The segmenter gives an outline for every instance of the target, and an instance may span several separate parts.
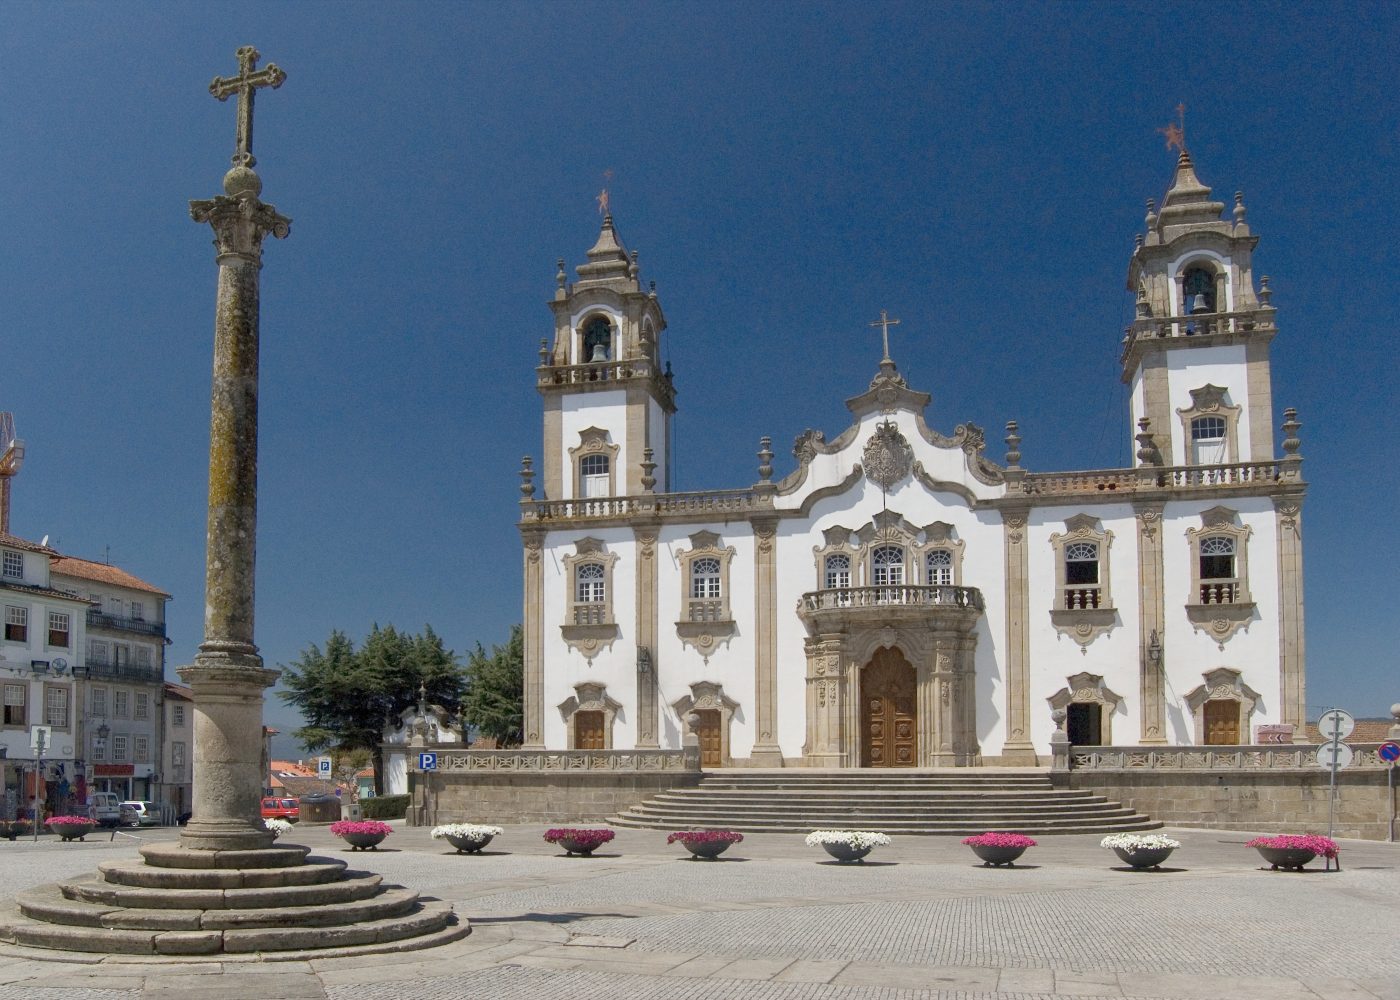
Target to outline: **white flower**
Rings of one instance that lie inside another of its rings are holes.
[[[503,835],[503,828],[496,826],[461,823],[438,825],[432,829],[430,836],[434,839],[444,839],[450,837],[478,840]]]
[[[263,820],[264,825],[268,831],[272,833],[275,839],[285,834],[290,833],[293,827],[289,821],[279,818],[268,818]]]
[[[1101,842],[1102,847],[1112,849],[1119,849],[1128,851],[1158,849],[1174,849],[1182,846],[1179,842],[1163,835],[1152,834],[1148,835],[1129,833],[1121,833],[1107,836]]]
[[[807,846],[817,846],[830,843],[842,843],[856,850],[890,845],[891,839],[883,833],[866,831],[819,830],[808,835],[806,839]]]

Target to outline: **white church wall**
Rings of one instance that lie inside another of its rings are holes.
[[[1171,415],[1172,450],[1178,464],[1188,464],[1191,444],[1176,411],[1193,409],[1192,390],[1211,384],[1228,390],[1227,401],[1229,405],[1242,407],[1237,425],[1239,457],[1252,454],[1249,430],[1246,354],[1244,345],[1197,348],[1189,352],[1177,351],[1168,353],[1168,387]]]
[[[619,494],[627,492],[623,472],[631,461],[640,461],[640,455],[629,457],[626,438],[626,394],[623,390],[609,391],[563,396],[562,401],[561,467],[563,471],[562,482],[563,498],[575,498],[575,476],[570,449],[577,449],[580,444],[580,432],[592,427],[599,427],[609,432],[610,443],[621,447],[617,459],[618,467],[614,474],[615,492]]]

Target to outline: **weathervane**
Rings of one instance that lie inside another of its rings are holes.
[[[603,176],[605,184],[596,199],[599,213],[607,217],[610,213],[610,194],[607,185],[611,180],[614,172],[609,168],[603,172]]]
[[[1184,103],[1179,103],[1177,107],[1178,121],[1157,129],[1158,133],[1164,135],[1166,139],[1166,146],[1168,150],[1175,148],[1184,153],[1186,151],[1185,142],[1184,115],[1186,109]]]
[[[890,326],[899,325],[901,321],[897,318],[893,319],[888,318],[887,310],[882,309],[880,319],[869,324],[872,328],[878,326],[882,328],[883,350],[882,362],[888,362],[891,360],[889,347],[888,330]]]
[[[257,88],[264,87],[279,88],[286,78],[286,74],[275,64],[270,63],[261,70],[253,70],[260,55],[253,46],[242,46],[235,52],[239,63],[239,76],[229,78],[215,77],[209,88],[211,94],[222,102],[235,93],[238,97],[236,148],[232,161],[235,166],[253,167],[256,162],[252,152],[254,95]]]

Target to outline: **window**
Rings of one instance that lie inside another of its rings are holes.
[[[93,665],[106,666],[109,662],[109,643],[102,641],[90,640],[88,646],[88,658],[89,664]]]
[[[899,599],[899,594],[894,588],[900,587],[904,582],[904,550],[896,546],[881,546],[873,550],[871,561],[873,586],[890,588],[877,595],[877,601],[893,601]]]
[[[580,652],[590,663],[603,649],[608,649],[621,632],[615,621],[612,603],[612,573],[620,555],[609,551],[600,539],[589,537],[576,540],[574,553],[564,556],[565,592],[568,602],[565,618],[561,627],[561,635],[570,648]]]
[[[130,658],[130,647],[124,644],[113,644],[115,666],[120,667],[126,666],[129,662]]]
[[[3,553],[3,576],[9,578],[22,579],[24,563],[22,554],[17,551],[6,549]]]
[[[1192,464],[1199,465],[1223,464],[1228,461],[1226,446],[1227,440],[1227,425],[1224,417],[1214,416],[1192,418],[1190,423]]]
[[[689,537],[691,549],[678,551],[681,607],[676,633],[684,645],[689,645],[706,657],[712,653],[717,642],[727,642],[737,629],[732,619],[728,575],[736,549],[723,544],[719,534],[708,531],[699,531]]]
[[[120,598],[112,597],[107,599],[107,605],[106,610],[109,615],[120,618],[124,616],[124,603]]]
[[[119,689],[114,692],[114,716],[117,718],[129,718],[129,692]]]
[[[134,737],[134,761],[138,763],[149,763],[149,737],[142,735],[138,735]]]
[[[610,463],[608,455],[591,454],[583,457],[580,462],[580,475],[583,488],[582,493],[585,498],[607,497],[611,491]]]
[[[183,727],[185,724],[185,706],[181,704],[172,705],[172,726]]]
[[[69,691],[67,687],[51,686],[45,686],[45,724],[54,728],[68,728],[69,722]]]
[[[68,648],[70,637],[70,616],[66,613],[50,611],[48,615],[48,647]]]
[[[133,718],[138,719],[149,719],[149,695],[144,692],[137,692],[135,696],[134,713]]]
[[[603,564],[591,562],[577,565],[575,569],[575,597],[574,624],[600,624],[605,621],[606,611],[606,569]]]
[[[135,647],[136,655],[136,662],[138,667],[145,667],[149,668],[152,664],[151,651],[149,647],[141,646]]]
[[[1193,573],[1192,589],[1187,601],[1186,613],[1194,628],[1205,631],[1220,644],[1253,619],[1254,607],[1247,580],[1247,543],[1251,530],[1239,522],[1237,512],[1221,505],[1201,513],[1202,527],[1188,529],[1186,535],[1191,548],[1191,561]]]
[[[1215,313],[1216,309],[1215,275],[1209,270],[1202,267],[1191,267],[1184,273],[1182,286],[1185,302],[1183,314]]]
[[[106,741],[94,735],[93,737],[92,752],[91,756],[94,761],[105,761],[107,757],[107,746]]]
[[[825,570],[824,589],[842,589],[851,587],[851,561],[848,555],[839,554],[828,556],[825,561]]]
[[[8,726],[27,726],[27,717],[26,706],[28,685],[20,683],[5,683],[3,693],[3,725]]]
[[[104,687],[94,687],[90,689],[90,714],[95,717],[105,718],[107,714],[107,689]]]
[[[128,737],[125,735],[113,735],[111,739],[112,753],[112,761],[119,763],[127,762],[128,754]]]
[[[1066,608],[1098,608],[1100,603],[1098,548],[1096,543],[1078,542],[1065,546],[1065,576],[1066,592],[1064,596]]]
[[[173,741],[171,747],[171,765],[177,769],[182,769],[186,762],[186,744],[181,741]]]
[[[1066,520],[1066,533],[1051,533],[1049,540],[1055,552],[1056,588],[1051,615],[1052,626],[1062,635],[1068,636],[1085,648],[1098,637],[1120,624],[1111,598],[1109,553],[1114,533],[1103,529],[1098,519],[1088,514],[1076,514]]]
[[[130,616],[133,620],[140,621],[144,621],[144,606],[142,601],[130,601]]]
[[[691,581],[690,596],[693,601],[717,600],[721,595],[721,567],[718,559],[707,557],[692,560],[690,577]]]
[[[946,549],[937,549],[928,553],[926,559],[926,583],[931,586],[952,586],[954,581],[953,564],[953,555],[951,551]]]
[[[27,642],[28,609],[20,607],[6,606],[5,611],[5,631],[4,636],[7,641],[22,642]]]
[[[581,363],[590,363],[611,360],[612,330],[610,322],[605,317],[596,316],[586,321],[583,330],[583,351]]]

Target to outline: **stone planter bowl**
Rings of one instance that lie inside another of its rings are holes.
[[[1174,849],[1170,847],[1129,849],[1116,847],[1112,849],[1124,863],[1135,869],[1157,868],[1168,859]]]
[[[567,855],[591,856],[594,851],[602,845],[593,841],[584,841],[571,838],[563,838],[556,842],[558,846],[563,848]]]
[[[61,838],[63,842],[69,842],[74,840],[83,841],[87,833],[95,829],[95,824],[61,823],[48,822],[48,826],[50,830]]]
[[[685,849],[690,852],[693,858],[712,860],[716,858],[730,847],[732,842],[725,840],[699,841],[682,839],[680,842]]]
[[[382,833],[352,833],[341,834],[342,839],[349,845],[352,851],[368,850],[377,850],[377,845],[383,841],[388,834]]]
[[[478,853],[492,841],[494,835],[486,834],[479,837],[472,837],[447,835],[445,839],[460,853]]]
[[[1011,866],[1025,851],[1027,847],[1012,847],[977,845],[968,845],[977,857],[983,861],[984,867]]]
[[[1316,856],[1316,852],[1308,849],[1298,848],[1278,848],[1259,846],[1255,848],[1266,863],[1270,865],[1273,870],[1283,869],[1287,870],[1302,871],[1305,865],[1312,861]]]
[[[841,863],[860,862],[874,849],[870,846],[858,848],[839,842],[833,843],[829,842],[821,844],[827,853]]]

